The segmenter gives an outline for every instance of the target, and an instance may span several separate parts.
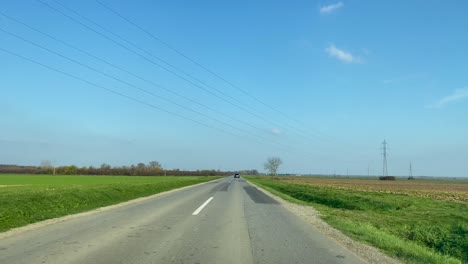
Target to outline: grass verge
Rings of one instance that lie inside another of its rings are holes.
[[[28,175],[13,175],[0,175],[0,232],[44,220],[82,212],[105,206],[115,204],[137,198],[151,195],[169,190],[217,179],[221,177],[194,177],[190,176],[178,177],[145,177],[111,176],[50,176]]]
[[[468,263],[468,204],[464,203],[444,201],[411,196],[353,190],[343,190],[337,188],[290,183],[266,177],[247,177],[248,180],[289,201],[302,204],[311,205],[321,213],[322,218],[331,225],[354,239],[358,240],[379,248],[388,255],[399,259],[406,263]]]

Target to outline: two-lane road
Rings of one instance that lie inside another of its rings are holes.
[[[32,263],[136,263],[264,263],[364,263],[361,259],[323,235],[309,224],[292,214],[273,200],[242,179],[235,179],[229,177],[127,205],[113,209],[81,216],[9,237],[0,240],[0,264]]]

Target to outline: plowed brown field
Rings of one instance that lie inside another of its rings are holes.
[[[411,180],[383,181],[375,179],[360,179],[338,178],[323,178],[315,177],[307,178],[283,177],[279,177],[279,180],[291,183],[314,185],[324,187],[372,192],[391,193],[395,194],[431,198],[440,200],[464,202],[468,202],[468,181],[464,180]]]

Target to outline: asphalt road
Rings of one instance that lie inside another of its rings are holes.
[[[266,263],[270,264],[277,263],[364,263],[361,259],[323,235],[311,225],[292,214],[246,181],[230,177],[117,208],[78,217],[54,224],[45,226],[0,240],[0,263],[5,264],[28,263],[55,263],[59,264],[72,263],[197,263]]]

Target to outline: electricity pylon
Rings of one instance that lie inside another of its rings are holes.
[[[384,177],[388,176],[387,161],[387,143],[385,139],[382,144],[383,146],[382,151],[383,149],[383,177]]]

